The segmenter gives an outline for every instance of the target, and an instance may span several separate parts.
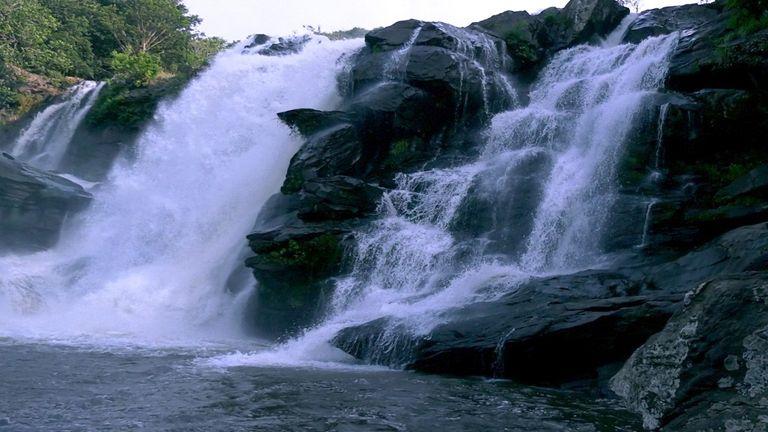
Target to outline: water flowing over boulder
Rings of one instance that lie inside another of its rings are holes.
[[[678,31],[690,30],[708,24],[718,18],[718,10],[715,5],[703,5],[689,4],[691,5],[676,6],[645,11],[638,16],[630,26],[623,38],[624,42],[637,43],[649,37],[668,34]]]
[[[506,377],[527,384],[557,386],[572,386],[592,382],[604,388],[611,375],[632,352],[663,327],[669,318],[680,306],[691,287],[718,275],[747,271],[768,270],[768,223],[735,230],[672,262],[643,267],[632,266],[611,271],[589,271],[576,274],[514,282],[515,288],[496,301],[472,304],[444,312],[435,318],[436,326],[425,333],[396,318],[382,318],[363,325],[344,329],[334,338],[334,344],[346,352],[366,362],[435,373]]]
[[[695,285],[686,297],[684,306],[669,322],[664,329],[636,351],[622,369],[611,381],[611,388],[628,402],[630,407],[642,415],[646,428],[674,431],[731,430],[757,431],[768,429],[768,296],[768,272],[757,272],[723,276]]]
[[[42,171],[12,159],[4,153],[0,158],[0,241],[2,251],[15,250],[37,250],[50,247],[57,241],[61,227],[67,217],[87,206],[91,200],[91,195],[80,186],[57,175]]]
[[[515,102],[515,90],[509,81],[503,42],[479,31],[461,29],[445,24],[411,20],[369,33],[366,37],[366,47],[351,60],[350,71],[341,81],[350,85],[340,110],[331,112],[303,109],[280,113],[279,118],[305,138],[305,143],[292,160],[280,194],[267,207],[282,203],[291,216],[267,223],[263,216],[250,238],[255,257],[247,261],[261,284],[254,314],[264,330],[264,316],[271,316],[270,321],[286,323],[284,329],[269,325],[269,336],[279,336],[288,329],[295,331],[315,320],[323,310],[317,306],[333,284],[326,280],[341,268],[342,249],[350,232],[374,214],[397,173],[416,169],[441,157],[454,157],[474,151],[481,138],[476,133],[492,114],[508,107]],[[317,253],[324,255],[324,264],[306,263],[300,258]],[[300,271],[301,277],[282,277]]]

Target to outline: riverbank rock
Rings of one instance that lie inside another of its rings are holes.
[[[11,251],[39,250],[52,246],[58,239],[60,229],[67,217],[87,206],[91,200],[91,195],[80,186],[59,176],[36,169],[30,166],[14,160],[4,153],[0,158],[0,240],[0,252]]]
[[[651,336],[662,329],[671,315],[680,308],[690,287],[722,274],[768,270],[768,223],[735,230],[672,262],[648,266],[618,268],[614,271],[590,271],[577,274],[512,282],[496,281],[489,283],[488,290],[503,288],[508,294],[495,301],[473,304],[448,311],[434,317],[435,326],[425,332],[419,329],[421,324],[390,318],[382,318],[363,325],[343,329],[333,341],[336,346],[363,361],[433,373],[506,377],[525,384],[552,386],[590,386],[603,389],[612,372]]]
[[[626,401],[629,407],[642,415],[645,428],[675,431],[733,430],[755,431],[768,429],[768,323],[768,272],[759,272],[722,276],[699,284],[686,296],[685,305],[670,321],[665,328],[636,351],[622,369],[611,381],[611,388]]]

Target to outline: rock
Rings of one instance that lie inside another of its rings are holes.
[[[600,272],[587,272],[574,275],[530,280],[497,301],[474,304],[450,311],[438,318],[441,324],[424,335],[414,335],[406,323],[386,318],[360,326],[342,330],[334,340],[334,344],[350,354],[367,362],[405,367],[425,372],[458,375],[479,375],[511,378],[522,383],[538,385],[559,385],[598,378],[601,374],[600,369],[625,360],[634,349],[662,327],[671,313],[675,300],[649,291],[640,282],[630,280],[621,274]]]
[[[683,251],[703,244],[716,236],[740,226],[762,222],[767,216],[768,201],[759,193],[748,195],[730,196],[722,190],[768,160],[768,150],[761,141],[761,137],[768,133],[768,123],[764,114],[768,109],[763,99],[752,92],[733,89],[705,89],[685,95],[666,95],[657,100],[659,105],[641,117],[641,127],[636,138],[629,143],[619,168],[623,197],[617,210],[625,212],[626,216],[616,217],[612,229],[626,233],[634,231],[631,225],[642,226],[646,220],[644,216],[652,199],[655,203],[649,213],[645,252],[651,254],[668,251]],[[660,120],[660,112],[666,113]]]
[[[609,34],[630,12],[628,8],[620,5],[614,0],[571,0],[562,11],[563,16],[567,19],[570,25],[567,34],[566,42],[568,46],[586,42],[593,42]]]
[[[326,112],[312,109],[297,109],[285,112],[278,113],[278,118],[286,124],[296,130],[305,137],[310,137],[315,134],[343,123],[349,123],[350,119],[348,113],[337,111]]]
[[[67,217],[84,208],[90,203],[92,196],[80,186],[57,175],[42,171],[17,161],[4,154],[0,159],[0,238],[2,238],[2,250],[7,251],[41,250],[53,246],[58,239],[60,229]]]
[[[617,368],[644,341],[662,328],[674,311],[678,310],[691,286],[718,275],[745,271],[768,270],[768,223],[735,230],[703,247],[669,263],[618,268],[614,271],[588,271],[576,274],[520,281],[492,280],[485,289],[510,292],[496,301],[473,304],[448,311],[433,319],[439,324],[424,333],[413,323],[390,318],[382,318],[360,326],[343,329],[334,339],[335,345],[355,357],[367,362],[433,373],[506,377],[525,384],[553,386],[569,386],[585,383],[604,385],[609,377],[606,373]]]
[[[611,381],[611,388],[624,399],[629,407],[643,416],[644,426],[649,429],[663,428],[672,431],[735,430],[766,430],[768,426],[768,317],[768,273],[760,272],[722,276],[697,285],[686,297],[685,306],[674,316],[660,333],[654,336],[632,355],[620,372]]]
[[[753,195],[757,195],[764,196],[766,191],[768,191],[768,165],[762,165],[736,180],[732,183],[719,191],[715,198],[719,200],[731,200],[742,196]]]
[[[718,275],[750,271],[759,271],[768,270],[768,223],[762,223],[754,225],[741,227],[729,232],[701,247],[688,253],[673,261],[655,266],[650,269],[638,269],[639,273],[651,275],[650,279],[657,288],[665,292],[674,293],[685,293],[693,285]]]
[[[384,82],[396,82],[406,84],[425,92],[432,98],[431,123],[449,123],[445,120],[474,124],[485,119],[477,115],[479,111],[484,117],[509,105],[508,98],[487,98],[498,102],[493,106],[485,106],[482,97],[484,87],[487,94],[501,95],[508,90],[498,75],[504,73],[507,62],[503,41],[475,29],[462,29],[441,23],[431,23],[412,20],[397,23],[392,26],[369,33],[366,38],[366,47],[356,58],[350,74],[353,95],[359,95]],[[464,118],[465,113],[471,114]]]
[[[667,84],[667,88],[678,91],[694,91],[707,88],[748,89],[765,90],[768,79],[768,29],[747,35],[741,35],[733,30],[729,24],[732,17],[730,12],[726,11],[721,13],[714,19],[682,33],[677,47],[671,56]]]
[[[294,54],[301,52],[303,49],[313,38],[309,35],[300,35],[302,36],[284,37],[278,38],[276,42],[270,44],[266,41],[266,46],[258,51],[258,54],[266,56],[282,56]]]
[[[249,303],[247,316],[260,336],[275,339],[295,333],[316,323],[324,311],[325,303],[334,286],[327,278],[337,273],[341,263],[344,237],[353,224],[307,224],[293,216],[284,216],[278,228],[262,228],[248,236],[250,248],[257,254],[246,260],[246,266],[252,269],[259,284]]]
[[[689,4],[685,5],[648,10],[641,13],[628,29],[623,39],[624,43],[639,43],[649,37],[669,34],[675,32],[696,29],[717,19],[719,14],[719,10],[712,5]]]
[[[363,156],[363,149],[359,139],[357,129],[349,124],[341,124],[313,135],[302,147],[292,159],[282,189],[283,193],[290,194],[299,192],[307,181],[335,175],[352,173]]]
[[[526,11],[506,11],[493,16],[485,20],[471,24],[469,28],[478,28],[501,39],[506,39],[509,34],[519,31],[526,32],[533,40],[533,35],[530,31],[529,25],[534,18]]]
[[[266,44],[268,42],[272,39],[271,37],[265,34],[257,34],[252,36],[252,38],[251,42],[247,45],[244,47],[247,49],[255,48],[255,47]]]
[[[411,40],[414,33],[419,27],[423,25],[423,22],[418,20],[404,20],[396,23],[388,27],[371,31],[365,37],[366,45],[370,48],[373,53],[384,51],[390,51],[401,47]]]
[[[300,199],[301,208],[298,213],[299,218],[305,221],[321,220],[319,221],[342,220],[365,217],[375,212],[378,206],[383,190],[380,188],[351,177],[343,176],[335,176],[307,182],[304,187]]]

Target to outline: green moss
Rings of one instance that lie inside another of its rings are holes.
[[[135,88],[121,83],[110,83],[101,93],[86,119],[89,125],[93,127],[115,126],[125,129],[133,130],[138,128],[153,117],[158,104],[163,98],[177,94],[183,87],[189,78],[185,76],[176,76],[152,82],[147,87]]]
[[[521,23],[511,30],[504,38],[509,52],[512,57],[519,62],[522,68],[526,68],[532,66],[540,61],[540,56],[538,46],[533,40],[532,37],[525,24]]]
[[[277,249],[270,251],[263,256],[266,261],[272,264],[293,268],[299,268],[306,272],[305,276],[312,277],[328,273],[336,268],[342,257],[342,250],[339,240],[336,236],[329,234],[325,234],[307,241],[290,240]]]

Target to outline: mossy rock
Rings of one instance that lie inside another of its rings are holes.
[[[102,92],[86,118],[87,125],[94,128],[114,126],[128,130],[137,130],[148,121],[152,119],[160,101],[166,98],[176,96],[184,87],[191,77],[181,75],[155,81],[145,87],[136,88],[119,83],[110,83]]]

